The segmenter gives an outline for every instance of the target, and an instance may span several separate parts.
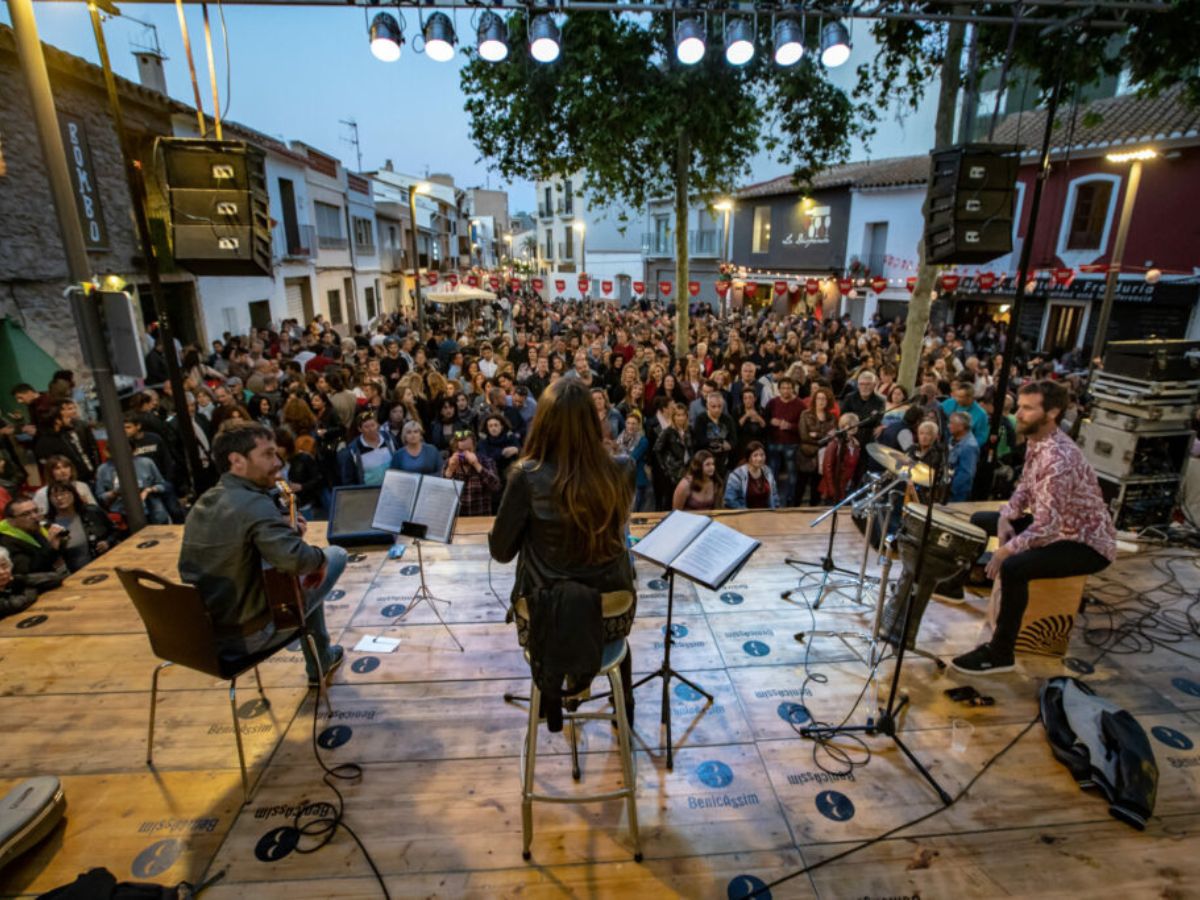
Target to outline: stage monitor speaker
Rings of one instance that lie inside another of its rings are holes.
[[[372,524],[381,489],[379,485],[369,486],[340,486],[333,490],[327,534],[327,539],[330,544],[346,547],[368,545],[391,545],[395,539],[391,533],[373,529]]]
[[[272,275],[272,249],[264,152],[246,142],[170,138],[159,141],[170,209],[172,253],[176,262],[197,274],[223,276]]]
[[[964,144],[931,153],[932,171],[925,234],[927,262],[934,264],[976,264],[986,262],[1011,252],[1016,173],[1019,160],[1014,149],[1005,145]]]

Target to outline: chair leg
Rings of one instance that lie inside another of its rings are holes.
[[[627,811],[635,861],[640,863],[643,858],[641,846],[636,803],[636,775],[633,760],[629,727],[626,710],[622,679],[618,667],[609,671],[609,677],[618,725],[619,751],[622,765],[625,788],[628,792],[626,798]]]
[[[155,668],[152,677],[152,684],[146,762],[148,766],[153,766],[153,743],[155,727],[158,678],[161,671],[173,663],[164,661]]]
[[[522,814],[523,836],[523,859],[527,860],[531,859],[532,823],[532,796],[534,788],[534,779],[539,721],[540,692],[535,682],[531,690],[523,769]]]
[[[578,743],[579,733],[579,723],[576,719],[569,722],[570,732],[570,743],[572,759],[572,777],[578,783],[581,779],[581,771],[579,759]]]
[[[265,693],[261,680],[261,678],[258,666],[255,666],[253,670],[255,677],[258,691],[263,702],[266,707],[270,708],[270,702]]]
[[[238,718],[236,700],[236,676],[231,680],[229,693],[234,733],[237,747],[244,799],[244,804],[251,800],[242,739]]]

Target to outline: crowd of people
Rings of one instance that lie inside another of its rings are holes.
[[[200,465],[188,466],[177,408],[168,380],[127,396],[124,422],[146,519],[153,523],[182,523],[192,503],[218,479],[211,448],[224,423],[256,422],[273,431],[285,478],[307,520],[324,517],[335,485],[377,485],[391,468],[463,481],[460,516],[492,516],[500,507],[512,465],[526,453],[529,430],[545,388],[562,378],[576,380],[589,392],[607,453],[633,460],[633,510],[763,508],[837,503],[878,463],[865,450],[874,440],[950,470],[953,474],[941,498],[953,501],[1002,494],[1022,456],[1009,394],[996,443],[998,466],[994,477],[976,477],[981,450],[988,445],[1004,329],[991,321],[929,330],[913,396],[896,382],[904,324],[876,319],[861,327],[842,320],[737,309],[724,317],[702,305],[691,315],[688,355],[673,353],[674,311],[658,303],[614,304],[514,296],[456,324],[432,311],[426,334],[398,314],[381,317],[370,328],[333,326],[320,316],[305,325],[294,320],[215,341],[208,348],[175,346]],[[15,611],[33,592],[112,548],[126,530],[120,481],[84,418],[74,373],[61,371],[41,390],[22,383],[11,391],[18,408],[0,428],[0,543],[12,572],[0,613]],[[1078,397],[1081,387],[1070,361],[1045,361],[1019,344],[1011,362],[1013,392],[1025,380],[1056,376]],[[152,378],[164,377],[166,348],[157,341],[145,359]],[[1077,418],[1074,399],[1062,427]]]

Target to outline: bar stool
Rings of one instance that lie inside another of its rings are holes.
[[[601,668],[598,675],[608,677],[613,705],[613,713],[588,713],[563,709],[563,719],[574,727],[575,722],[588,719],[606,721],[616,724],[623,777],[623,787],[617,791],[579,796],[554,796],[536,793],[534,787],[539,725],[545,719],[539,715],[541,694],[536,682],[531,681],[528,727],[521,762],[523,782],[522,797],[523,859],[530,860],[533,827],[532,806],[534,802],[564,803],[568,804],[598,802],[625,798],[635,861],[640,863],[643,859],[637,818],[635,769],[631,746],[631,734],[626,713],[620,666],[628,651],[626,639],[620,638],[609,642],[603,648]]]

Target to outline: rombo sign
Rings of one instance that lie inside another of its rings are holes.
[[[91,250],[108,249],[108,240],[86,127],[83,121],[71,115],[59,114],[59,121],[75,196],[87,249]]]

